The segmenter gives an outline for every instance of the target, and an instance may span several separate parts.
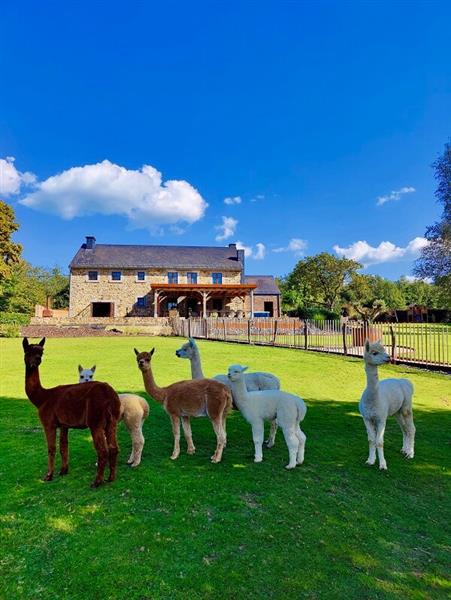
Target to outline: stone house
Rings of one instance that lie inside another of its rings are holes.
[[[98,318],[155,317],[178,315],[182,317],[197,316],[250,316],[259,311],[265,310],[277,317],[280,312],[279,291],[272,276],[244,276],[245,263],[244,252],[231,243],[226,247],[211,247],[97,244],[94,237],[88,236],[70,263],[70,296],[69,317],[80,319]]]

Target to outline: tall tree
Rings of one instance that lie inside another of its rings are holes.
[[[336,257],[327,253],[323,253],[300,260],[285,280],[286,289],[296,292],[305,299],[306,306],[321,305],[332,311],[336,306],[344,286],[361,267],[359,263],[349,259]]]
[[[414,269],[416,276],[424,278],[432,278],[436,284],[440,286],[450,302],[451,300],[451,143],[447,142],[443,154],[433,164],[437,186],[435,193],[436,199],[443,207],[441,220],[427,228],[425,236],[430,243],[422,251]]]
[[[10,276],[11,272],[12,266],[20,261],[22,246],[12,241],[11,237],[14,232],[18,230],[19,225],[15,222],[15,216],[13,208],[5,202],[0,200],[0,282]]]

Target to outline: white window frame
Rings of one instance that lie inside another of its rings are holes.
[[[145,283],[147,280],[147,274],[145,270],[137,270],[135,276],[135,281],[138,283]],[[144,279],[139,279],[138,277],[138,273],[141,273],[139,272],[144,273]]]
[[[99,283],[100,279],[99,271],[97,270],[91,269],[93,270],[88,270],[86,273],[86,281],[89,283]],[[97,274],[97,279],[93,280],[94,279],[89,279],[89,272],[96,272]]]
[[[193,271],[189,271],[191,272],[186,272],[186,281],[188,285],[195,285],[199,283],[199,272]],[[188,281],[188,274],[195,274],[196,276],[196,284],[194,284]]]
[[[123,274],[122,270],[117,270],[113,269],[115,270],[111,270],[109,276],[109,282],[117,284],[123,282]],[[113,280],[112,275],[113,271],[118,272],[120,273],[121,277],[119,280]]]

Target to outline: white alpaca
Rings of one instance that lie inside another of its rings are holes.
[[[276,420],[277,424],[282,428],[289,452],[289,462],[286,468],[291,469],[295,468],[297,464],[303,464],[306,438],[299,425],[306,415],[306,407],[304,401],[299,397],[280,390],[264,390],[248,392],[246,388],[244,372],[248,368],[238,365],[231,365],[228,370],[228,375],[237,405],[243,416],[251,425],[255,450],[254,462],[262,462],[262,449],[264,433],[264,421],[271,421]]]
[[[145,399],[138,395],[126,393],[118,394],[121,403],[120,418],[124,423],[131,436],[132,442],[132,451],[127,463],[134,467],[140,465],[145,439],[142,432],[144,421],[149,414],[149,406]],[[92,380],[96,368],[95,364],[91,369],[84,369],[80,364],[78,368],[79,374],[79,383],[84,383]]]
[[[367,380],[367,386],[362,395],[359,405],[359,410],[364,420],[368,435],[369,447],[369,453],[367,464],[374,465],[376,458],[376,448],[378,456],[380,469],[386,470],[387,466],[384,456],[384,435],[387,417],[395,415],[403,434],[403,445],[401,451],[407,458],[414,458],[414,448],[415,428],[413,420],[412,406],[413,384],[407,379],[386,379],[379,382],[378,375],[378,366],[389,362],[390,358],[380,340],[374,343],[366,341],[364,354],[365,368]]]
[[[192,379],[201,379],[205,377],[202,368],[199,348],[193,338],[189,338],[189,340],[176,351],[176,357],[190,359]],[[270,373],[264,372],[252,372],[244,375],[246,387],[247,391],[255,391],[272,389],[276,390],[280,389],[280,381],[277,377]],[[274,446],[277,429],[277,423],[275,419],[271,424],[269,437],[265,444],[269,449]],[[238,406],[236,402],[235,397],[231,383],[227,375],[219,374],[212,378],[219,381],[227,386],[232,392],[234,405]]]

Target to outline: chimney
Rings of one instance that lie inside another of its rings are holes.
[[[228,247],[232,250],[236,250],[237,249],[236,247],[236,243],[229,243]]]
[[[96,238],[93,236],[86,236],[86,249],[93,249],[95,248]]]
[[[242,267],[241,274],[241,284],[245,283],[245,253],[244,249],[238,249],[237,252],[237,260],[241,263]]]

